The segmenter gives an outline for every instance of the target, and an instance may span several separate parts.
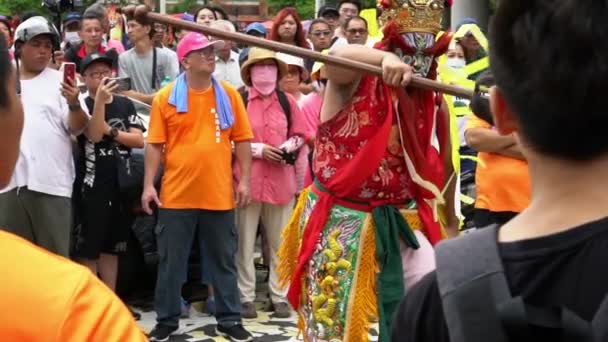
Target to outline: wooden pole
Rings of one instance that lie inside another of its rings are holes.
[[[362,72],[382,76],[382,70],[380,67],[343,58],[329,55],[325,55],[312,50],[252,36],[240,33],[227,32],[191,22],[186,21],[157,13],[149,12],[146,6],[141,5],[139,6],[127,6],[123,12],[129,16],[143,17],[149,20],[191,31],[199,32],[214,37],[263,48],[296,56],[322,62],[326,64]],[[411,86],[435,91],[469,99],[473,97],[473,91],[457,86],[446,84],[421,77],[413,76],[410,84]]]

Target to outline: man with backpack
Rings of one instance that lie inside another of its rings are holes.
[[[392,341],[458,342],[493,341],[608,341],[608,277],[604,271],[608,268],[607,192],[608,144],[604,136],[608,120],[602,95],[608,86],[608,55],[604,52],[608,39],[603,18],[608,11],[608,4],[603,1],[581,1],[569,0],[534,2],[520,0],[502,1],[493,20],[491,31],[491,66],[497,83],[489,91],[496,129],[503,135],[514,134],[528,163],[532,187],[531,205],[510,221],[499,227],[494,225],[437,246],[437,270],[424,277],[417,286],[411,289],[400,306],[393,324]]]
[[[247,85],[248,91],[242,94],[254,135],[252,142],[252,155],[251,187],[252,203],[237,211],[237,225],[239,240],[239,246],[237,254],[237,265],[239,276],[239,287],[243,309],[243,318],[257,318],[256,309],[254,305],[256,279],[253,258],[258,225],[261,221],[270,250],[270,268],[269,287],[272,304],[277,318],[289,318],[291,313],[285,296],[285,291],[280,288],[276,272],[277,253],[281,240],[281,232],[288,222],[293,208],[296,191],[296,178],[294,166],[298,149],[303,145],[300,109],[292,96],[277,89],[277,81],[287,73],[287,65],[276,57],[274,52],[258,48],[251,48],[248,59],[241,68],[242,81]],[[240,174],[237,168],[236,177]]]

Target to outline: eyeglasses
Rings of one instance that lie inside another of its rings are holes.
[[[361,29],[348,29],[347,31],[348,33],[353,35],[358,34],[362,35],[367,33],[368,32],[367,29],[363,29],[363,28]]]
[[[316,31],[311,33],[313,36],[318,37],[331,36],[331,31],[327,30],[329,31]]]
[[[204,58],[210,57],[215,55],[215,48],[213,47],[208,47],[200,50],[194,51],[188,56],[198,55],[197,56]]]
[[[98,79],[101,78],[111,76],[112,71],[97,71],[95,72],[87,72],[85,76]]]

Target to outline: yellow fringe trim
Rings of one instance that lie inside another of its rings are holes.
[[[280,287],[285,288],[289,285],[296,268],[301,243],[300,232],[301,229],[300,224],[302,215],[308,196],[310,189],[306,188],[301,192],[289,222],[282,232],[282,241],[278,252],[277,253],[279,260],[276,269]]]
[[[376,257],[376,252],[375,229],[371,214],[368,214],[364,222],[359,251],[357,258],[357,266],[355,271],[351,293],[347,310],[345,331],[344,334],[344,341],[365,342],[369,341],[370,321],[377,321],[378,316],[377,305],[376,280],[379,269]]]

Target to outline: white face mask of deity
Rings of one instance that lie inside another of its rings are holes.
[[[452,68],[456,69],[460,69],[464,67],[466,65],[466,61],[462,58],[454,57],[449,57],[451,58],[447,58],[447,65]]]

